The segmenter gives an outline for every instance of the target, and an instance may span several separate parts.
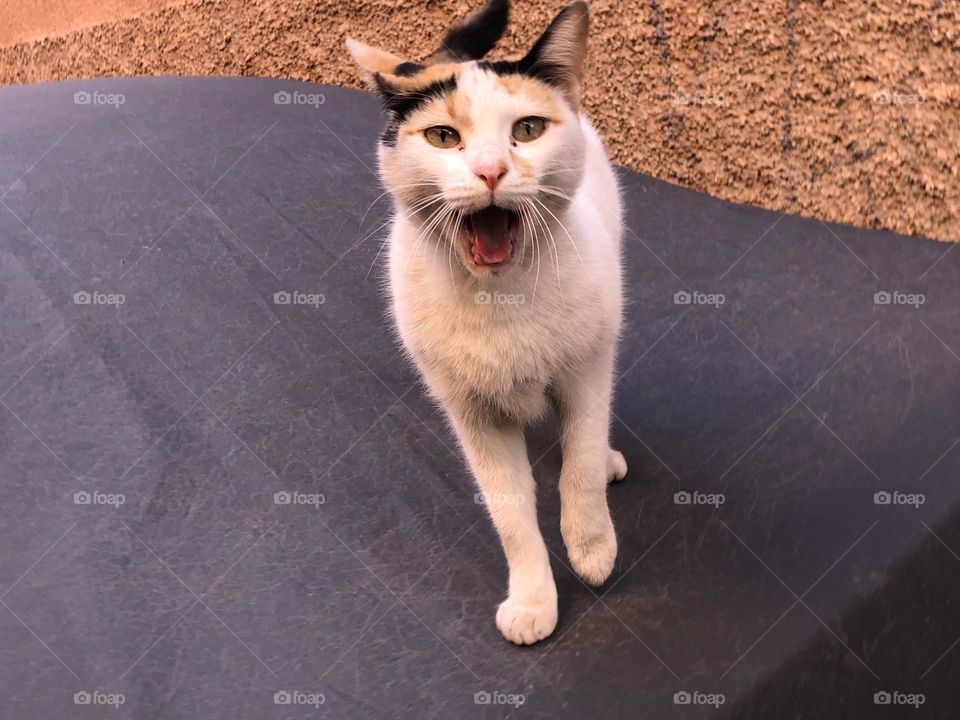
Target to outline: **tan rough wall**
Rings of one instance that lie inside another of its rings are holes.
[[[8,0],[0,4],[0,47],[36,40],[103,23],[146,14],[168,6],[183,4],[184,0],[30,0],[14,1]]]
[[[955,0],[799,1],[594,0],[587,106],[603,133],[617,163],[724,198],[833,220],[950,240],[960,239],[960,9]],[[417,59],[427,55],[443,27],[479,3],[455,0],[318,2],[314,0],[198,0],[36,41],[0,48],[0,84],[107,75],[197,74],[273,76],[360,86],[341,45],[346,32]],[[511,29],[494,54],[516,54],[526,49],[561,5],[563,0],[527,0],[515,3]]]

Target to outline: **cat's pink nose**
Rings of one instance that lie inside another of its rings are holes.
[[[494,163],[486,163],[478,165],[474,167],[474,172],[476,176],[483,180],[491,191],[495,190],[500,181],[507,172],[506,166],[500,162]]]

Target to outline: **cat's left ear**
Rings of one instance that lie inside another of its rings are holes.
[[[579,108],[589,28],[589,13],[587,3],[582,0],[577,0],[566,7],[559,13],[526,56],[520,62],[520,67],[523,72],[539,78],[560,89],[575,108]]]

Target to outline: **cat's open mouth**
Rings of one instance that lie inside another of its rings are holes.
[[[494,267],[504,265],[513,257],[520,221],[519,214],[511,210],[491,205],[484,209],[465,216],[464,226],[469,244],[469,258],[476,266]]]

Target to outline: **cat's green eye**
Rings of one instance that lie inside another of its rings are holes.
[[[426,129],[424,132],[426,139],[434,146],[440,148],[450,148],[457,147],[460,143],[461,139],[459,133],[449,126],[435,126]]]
[[[512,130],[512,137],[519,142],[528,142],[539,138],[543,133],[546,127],[546,121],[540,117],[531,116],[522,119],[514,123]]]

